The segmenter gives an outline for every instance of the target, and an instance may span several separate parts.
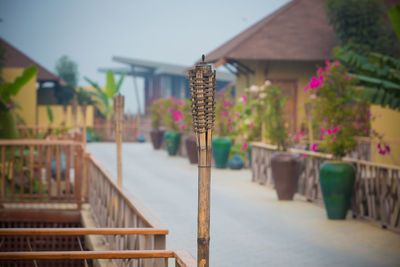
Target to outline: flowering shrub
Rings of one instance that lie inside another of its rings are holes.
[[[234,128],[234,121],[240,117],[240,114],[234,111],[234,105],[233,100],[231,96],[231,90],[230,88],[225,92],[220,91],[216,93],[216,108],[215,112],[216,116],[215,125],[215,133],[217,137],[225,137],[233,134]]]
[[[312,78],[309,83],[305,87],[303,91],[310,94],[310,102],[313,108],[313,117],[319,130],[319,138],[323,141],[318,145],[314,143],[311,147],[312,151],[323,150],[332,154],[336,159],[341,158],[355,149],[357,145],[355,137],[363,135],[369,135],[370,131],[370,113],[365,114],[365,104],[362,100],[358,98],[359,93],[355,87],[356,79],[349,76],[345,68],[337,61],[333,62],[325,61],[325,68],[319,68],[317,72],[317,76]]]
[[[167,102],[168,100],[164,98],[162,98],[152,102],[154,103],[152,105],[149,109],[150,110],[152,127],[155,129],[159,129],[162,126],[163,122],[163,114],[165,114],[167,110],[168,103]]]
[[[183,108],[184,104],[182,100],[180,100],[175,97],[164,98],[166,110],[163,110],[162,116],[162,120],[167,128],[167,129],[171,131],[178,132],[182,129],[183,121],[184,121]]]

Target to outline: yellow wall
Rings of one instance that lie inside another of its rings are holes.
[[[371,105],[371,112],[376,118],[372,123],[371,127],[380,134],[384,134],[383,140],[389,144],[391,148],[391,153],[388,155],[380,155],[377,149],[376,144],[373,144],[371,148],[371,160],[381,163],[397,165],[400,165],[400,111],[396,111],[385,108],[379,107],[381,106]]]
[[[302,122],[306,122],[304,104],[307,100],[308,94],[304,93],[303,89],[309,81],[311,77],[316,75],[317,66],[323,66],[324,62],[310,62],[288,61],[265,61],[243,60],[242,62],[247,66],[254,70],[255,74],[248,77],[242,75],[237,78],[236,83],[237,96],[240,96],[244,91],[244,89],[249,87],[254,84],[261,85],[265,82],[265,73],[267,73],[267,79],[294,79],[298,81],[297,94],[297,129],[299,129]]]
[[[63,106],[59,105],[54,105],[48,106],[44,105],[40,105],[38,108],[38,126],[46,126],[50,125],[48,117],[47,107],[51,108],[53,115],[53,126],[60,126],[64,120],[64,113]],[[88,106],[86,113],[86,124],[89,128],[93,126],[94,110],[93,106]],[[72,126],[72,117],[71,106],[67,106],[67,127]],[[80,108],[78,105],[77,114],[77,124],[82,126],[83,122],[83,116]]]
[[[36,110],[37,96],[36,87],[37,89],[36,80],[36,76],[26,85],[22,88],[18,94],[13,98],[14,102],[21,108],[16,108],[15,111],[26,123],[28,125],[35,125],[36,119]],[[3,68],[2,72],[2,76],[5,82],[12,82],[14,79],[22,74],[24,69],[22,68]]]

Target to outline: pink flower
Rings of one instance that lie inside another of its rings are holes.
[[[350,80],[350,76],[347,74],[346,73],[345,80]]]
[[[310,87],[308,83],[303,89],[304,92],[307,92],[308,89],[310,89]]]
[[[322,128],[320,128],[320,137],[323,138],[325,134],[325,130]]]
[[[326,131],[327,131],[329,136],[330,135],[332,134],[332,131],[329,127]]]
[[[247,97],[244,93],[241,97],[244,102],[247,102]]]
[[[381,145],[382,144],[378,143],[377,147],[380,151],[381,149]]]
[[[321,83],[325,82],[324,81],[324,76],[323,75],[319,75],[318,78]]]
[[[296,134],[295,139],[297,142],[300,138],[300,136],[298,135],[297,136]]]
[[[175,111],[173,107],[170,107],[169,110],[172,114],[174,111]]]
[[[390,153],[390,147],[391,146],[387,145],[386,144],[385,149],[387,152],[388,153]]]
[[[223,103],[223,107],[226,108],[230,107],[232,104],[232,103],[228,101],[224,101]]]
[[[225,111],[226,112],[220,112],[220,115],[223,117],[225,117],[229,116],[229,112]]]
[[[230,119],[229,117],[227,120],[228,123],[231,123],[232,121],[231,117]]]
[[[313,144],[311,148],[312,151],[316,152],[317,148],[317,144]]]
[[[229,131],[233,131],[234,129],[232,125],[229,126]]]
[[[250,122],[250,125],[249,126],[251,130],[255,125],[255,123],[254,122]]]
[[[241,151],[245,151],[246,150],[248,146],[247,142],[244,142],[240,149]]]
[[[302,154],[301,156],[303,159],[307,158],[307,155],[306,154]]]
[[[309,84],[310,89],[313,89],[318,88],[322,86],[322,82],[315,77],[312,77],[312,78]]]
[[[178,122],[180,120],[184,118],[183,115],[182,111],[180,110],[176,110],[176,111],[172,113],[174,114],[172,114],[174,118],[174,122]]]
[[[357,121],[356,123],[355,121],[355,127],[358,131],[361,127],[361,123]]]
[[[340,66],[340,62],[339,61],[335,61],[334,64],[336,66]]]
[[[182,107],[183,105],[183,101],[182,100],[178,100],[178,105]]]
[[[181,130],[183,130],[187,127],[184,125],[182,125],[180,126]]]
[[[320,76],[322,75],[323,71],[323,69],[322,68],[318,68],[317,75]]]
[[[240,113],[239,112],[235,112],[235,115],[238,119],[240,117]]]

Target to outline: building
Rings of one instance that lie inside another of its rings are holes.
[[[318,66],[324,66],[324,61],[331,58],[331,52],[338,42],[333,30],[328,23],[324,8],[324,1],[318,0],[293,0],[225,43],[207,55],[207,60],[214,63],[215,67],[225,66],[236,74],[236,89],[238,96],[247,88],[253,84],[260,85],[268,80],[280,86],[284,94],[289,96],[285,109],[285,115],[289,124],[289,132],[293,134],[298,131],[305,120],[305,109],[304,105],[308,97],[302,90],[311,77],[315,75]],[[372,105],[371,112],[380,115],[372,124],[373,128],[385,133],[386,138],[400,138],[400,124],[393,121],[400,121],[400,114],[392,110]],[[371,150],[372,159],[380,162],[400,164],[400,145],[395,143],[391,158],[384,158]]]
[[[172,64],[122,57],[113,57],[113,60],[120,63],[128,65],[128,68],[122,68],[112,69],[116,74],[120,74],[124,72],[128,75],[144,78],[145,110],[150,106],[154,100],[164,97],[174,96],[180,99],[189,98],[190,94],[189,83],[187,77],[186,70],[190,67],[187,66]],[[232,74],[225,72],[218,71],[216,80],[217,90],[221,90],[228,86],[233,86],[232,82],[235,78]],[[109,69],[99,69],[103,72],[107,71]]]
[[[66,115],[67,125],[72,125],[71,106],[67,106],[67,113],[65,116],[63,107],[57,103],[54,93],[58,85],[63,84],[63,82],[59,77],[48,70],[41,65],[30,58],[11,44],[0,38],[0,45],[4,48],[5,56],[1,75],[4,81],[10,82],[23,73],[24,68],[34,65],[38,70],[36,77],[29,82],[13,99],[19,108],[15,109],[16,114],[29,126],[39,125],[40,126],[49,126],[50,123],[48,119],[47,106],[51,109],[54,117],[53,126],[61,125]],[[93,125],[93,107],[89,106],[87,112],[87,125]],[[78,122],[81,121],[81,112],[78,112]]]

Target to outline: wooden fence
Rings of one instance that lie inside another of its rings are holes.
[[[20,139],[26,139],[49,140],[69,140],[82,141],[83,127],[79,127],[71,128],[73,127],[51,126],[47,126],[25,125],[20,125],[17,127]]]
[[[356,170],[356,178],[351,209],[354,217],[362,218],[379,223],[384,227],[388,227],[397,231],[400,230],[400,166],[387,165],[349,158],[343,160],[353,164]],[[306,197],[307,200],[321,202],[322,200],[322,195],[319,183],[319,168],[325,160],[332,159],[331,155],[299,149],[290,149],[289,152],[302,155],[302,169],[299,181],[298,189],[298,193]],[[252,143],[252,181],[267,185],[273,185],[270,162],[271,156],[277,150],[276,146],[262,143]]]
[[[0,236],[34,236],[41,235],[49,237],[69,235],[76,236],[83,236],[96,234],[101,235],[111,251],[100,251],[44,252],[30,251],[21,253],[7,252],[0,252],[0,259],[12,260],[41,259],[96,259],[110,258],[119,266],[168,266],[168,258],[175,258],[177,266],[195,266],[195,260],[185,251],[166,251],[166,237],[168,230],[137,200],[124,189],[117,186],[113,177],[95,158],[84,151],[81,142],[61,140],[1,140],[0,145],[1,206],[3,215],[16,213],[20,217],[21,210],[13,210],[16,204],[29,205],[43,203],[57,204],[61,203],[76,204],[76,210],[81,209],[82,204],[86,202],[90,204],[90,212],[95,222],[96,228],[89,229],[85,228],[58,228],[48,229],[22,228],[14,229],[6,228],[0,229]]]
[[[1,187],[1,202],[6,203],[76,203],[80,209],[82,199],[82,168],[83,154],[81,143],[70,141],[28,140],[0,140],[0,165]]]

